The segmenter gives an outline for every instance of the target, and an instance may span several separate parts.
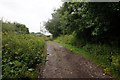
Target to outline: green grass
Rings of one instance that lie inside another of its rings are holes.
[[[7,33],[3,33],[2,36],[2,74],[3,72],[2,78],[33,78],[35,77],[35,73],[34,68],[36,64],[43,63],[45,62],[46,54],[45,56],[46,47],[44,37],[40,37],[36,35],[26,34],[19,34]]]
[[[72,35],[68,36],[70,35],[66,35],[64,36],[58,37],[58,38],[54,40],[54,41],[59,43],[63,45],[67,48],[74,52],[83,56],[86,58],[87,58],[98,64],[100,66],[105,70],[106,74],[110,75],[115,78],[120,78],[120,56],[119,52],[120,54],[120,49],[114,47],[110,47],[110,46],[103,44],[105,45],[97,44],[91,44],[89,43],[85,44],[82,42],[84,41],[77,41],[76,39],[76,43],[74,37]],[[82,45],[84,44],[84,45],[85,46],[80,46]]]

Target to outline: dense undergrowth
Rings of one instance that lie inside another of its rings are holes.
[[[104,70],[106,75],[107,74],[111,76],[116,78],[120,78],[120,53],[119,55],[120,51],[120,47],[119,49],[116,45],[116,47],[110,46],[106,44],[99,44],[101,43],[97,44],[99,43],[95,44],[91,43],[87,42],[89,43],[83,43],[85,42],[81,40],[77,40],[76,37],[75,39],[73,35],[64,35],[66,36],[61,36],[55,39],[55,41],[63,45],[74,52],[92,60],[95,62],[97,62]]]
[[[3,22],[2,25],[2,30],[3,28],[2,33],[2,76],[3,80],[5,78],[34,78],[36,77],[35,66],[38,64],[43,63],[45,62],[46,54],[45,55],[46,50],[45,39],[46,37],[44,36],[42,36],[31,34],[30,35],[28,29],[25,25],[18,23]]]
[[[40,63],[45,62],[45,48],[46,48],[45,44],[45,40],[42,38],[34,35],[26,34],[3,34],[2,43],[2,60],[3,78],[31,78],[35,77],[35,73],[33,68],[36,64]]]

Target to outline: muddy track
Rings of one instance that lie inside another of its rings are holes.
[[[48,41],[46,42],[47,46],[47,61],[44,67],[42,73],[43,71],[43,78],[110,78],[110,76],[104,75],[103,76],[104,72],[103,69],[102,69],[96,64],[87,59],[86,59],[83,57],[79,55],[74,53],[71,51],[67,49],[63,46],[55,42],[51,41]]]

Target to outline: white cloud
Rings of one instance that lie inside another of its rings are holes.
[[[29,28],[30,32],[39,32],[40,30],[40,22],[46,21],[50,18],[52,17],[51,14],[52,12],[53,14],[53,9],[55,8],[59,8],[62,4],[61,0],[0,0],[0,17],[3,17],[5,20],[13,22],[15,21],[26,25]]]

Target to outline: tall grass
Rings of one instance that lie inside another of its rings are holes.
[[[97,63],[105,70],[106,74],[110,75],[116,78],[120,78],[120,48],[116,47],[118,46],[115,47],[104,44],[95,44],[87,43],[85,44],[83,40],[76,40],[73,35],[64,35],[66,36],[61,36],[54,40],[57,42],[64,45],[66,47],[74,52],[78,54],[80,54],[85,57],[90,59]]]
[[[45,56],[46,58],[45,52],[46,44],[45,46],[45,41],[43,37],[39,37],[35,35],[27,34],[21,34],[7,33],[7,32],[2,34],[2,73],[3,73],[2,77],[5,78],[34,78],[35,74],[33,66],[34,67],[37,63],[41,63],[45,62]]]

